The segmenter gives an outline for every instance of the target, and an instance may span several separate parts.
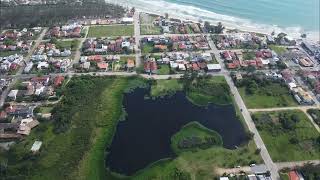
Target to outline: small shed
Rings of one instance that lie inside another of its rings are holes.
[[[38,152],[40,149],[42,145],[42,142],[40,141],[35,141],[31,148],[31,151],[34,153]]]

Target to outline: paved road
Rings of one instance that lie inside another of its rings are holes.
[[[9,93],[10,89],[14,86],[19,78],[22,74],[26,64],[29,62],[31,57],[33,53],[39,45],[41,42],[41,41],[45,35],[46,31],[47,33],[48,28],[44,28],[42,32],[37,39],[36,41],[35,39],[35,45],[33,45],[33,46],[27,55],[24,59],[25,64],[24,64],[21,66],[16,74],[16,75],[12,80],[12,81],[9,86],[9,87],[4,90],[1,95],[0,103],[0,107],[2,107],[4,104],[6,98]]]
[[[276,180],[280,179],[279,173],[278,172],[278,168],[274,162],[273,162],[261,137],[258,131],[255,126],[255,125],[247,108],[238,91],[238,90],[234,84],[229,74],[224,76],[230,88],[231,92],[234,96],[236,102],[239,108],[242,109],[242,114],[249,129],[253,134],[254,132],[254,138],[253,138],[257,147],[257,148],[261,149],[261,153],[260,154],[266,165],[269,170],[270,170],[272,179]],[[219,50],[217,50],[211,38],[207,37],[208,41],[213,53],[215,54],[216,58],[223,69],[222,72],[226,72],[227,71],[220,57]]]
[[[79,38],[79,45],[76,51],[73,61],[71,62],[70,69],[72,69],[74,64],[78,62],[80,60],[81,54],[81,49],[85,40],[86,40],[87,35],[89,31],[89,28],[87,27],[83,27],[86,28],[86,32],[84,38]]]
[[[142,53],[141,55],[140,41],[141,37],[140,32],[140,12],[136,10],[134,14],[134,26],[135,42],[136,59],[136,67],[140,67],[140,66],[142,62],[141,61]]]

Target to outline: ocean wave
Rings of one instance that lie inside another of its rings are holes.
[[[319,32],[307,31],[300,27],[283,27],[279,25],[273,25],[256,23],[250,20],[226,15],[220,14],[210,11],[189,5],[183,5],[169,2],[162,0],[108,0],[104,0],[109,3],[113,3],[121,5],[125,7],[135,7],[137,10],[145,12],[163,15],[166,13],[168,13],[170,17],[178,18],[188,20],[198,21],[200,20],[204,21],[208,21],[212,23],[222,22],[227,28],[232,29],[236,28],[237,29],[254,32],[267,33],[269,34],[274,31],[276,33],[285,32],[290,36],[294,38],[299,38],[303,33],[307,34],[307,38],[314,41],[320,41],[319,39],[320,37]]]

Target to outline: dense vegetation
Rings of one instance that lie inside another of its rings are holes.
[[[320,126],[320,110],[318,109],[308,109],[307,111],[311,116],[313,118],[314,122]]]
[[[151,97],[161,97],[169,95],[174,95],[177,91],[181,91],[183,89],[183,85],[176,79],[173,79],[169,80],[158,80],[153,82],[152,84],[150,93]]]
[[[282,162],[318,159],[320,151],[320,138],[319,134],[313,126],[308,118],[302,111],[286,111],[282,112],[262,113],[253,114],[252,118],[264,141],[273,160]]]
[[[181,78],[181,83],[182,83],[188,99],[195,104],[198,105],[204,106],[209,104],[210,103],[218,104],[220,105],[231,104],[230,89],[223,76],[219,77],[211,77],[210,75],[206,75],[200,76],[196,73],[185,73],[182,79]]]
[[[172,137],[171,140],[173,150],[177,153],[181,152],[185,150],[202,149],[206,149],[213,146],[222,146],[223,142],[221,137],[218,133],[207,128],[203,126],[197,122],[191,122],[181,128],[181,130]]]
[[[320,165],[306,164],[305,166],[298,168],[299,172],[301,172],[305,179],[308,180],[316,180],[320,179]]]
[[[121,114],[122,98],[123,92],[128,86],[129,79],[121,78],[84,77],[73,78],[64,91],[64,99],[52,110],[54,122],[42,122],[39,127],[35,128],[30,135],[24,140],[20,142],[11,150],[7,153],[2,153],[0,157],[5,157],[1,164],[3,164],[2,170],[4,179],[102,179],[106,179],[105,163],[104,160],[106,146],[111,142],[117,122]],[[44,143],[40,153],[36,155],[30,154],[30,148],[35,140],[40,140]]]
[[[238,88],[240,93],[246,104],[249,108],[260,108],[281,107],[296,106],[297,104],[290,92],[285,83],[279,80],[273,80],[256,76],[249,76],[235,83]]]
[[[81,3],[77,4],[72,4],[67,1],[64,3],[52,4],[40,5],[36,5],[28,6],[30,5],[8,6],[0,6],[0,27],[3,28],[7,27],[16,28],[26,27],[43,26],[50,26],[64,23],[69,20],[75,18],[82,18],[83,16],[90,17],[101,17],[106,16],[121,17],[125,12],[123,8],[117,5],[107,4],[102,0],[93,1],[85,0]]]

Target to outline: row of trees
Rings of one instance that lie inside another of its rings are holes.
[[[105,16],[120,17],[124,14],[125,10],[121,7],[117,5],[109,4],[103,2],[97,1],[99,2],[85,2],[81,4],[73,5],[67,3],[65,4],[34,5],[32,6],[24,5],[4,7],[5,6],[0,6],[0,28],[21,28],[26,27],[45,26],[60,25],[65,23],[70,19],[86,17],[101,17]]]

